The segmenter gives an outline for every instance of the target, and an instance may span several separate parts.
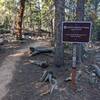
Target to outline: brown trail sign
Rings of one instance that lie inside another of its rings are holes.
[[[81,21],[76,21],[74,22],[63,22],[63,42],[70,42],[74,43],[73,48],[73,55],[72,62],[73,60],[72,65],[72,73],[71,77],[72,83],[72,87],[76,92],[76,43],[78,43],[89,42],[90,38],[91,28],[92,25],[91,22]]]
[[[66,42],[89,42],[91,30],[91,24],[92,26],[91,22],[77,21],[73,22],[63,22],[63,41]]]

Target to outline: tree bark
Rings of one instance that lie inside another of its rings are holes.
[[[76,14],[76,20],[79,21],[84,21],[84,8],[85,0],[77,0]],[[78,44],[77,47],[77,57],[78,63],[81,63],[82,61],[83,49],[83,45],[82,44]]]
[[[58,66],[62,66],[64,63],[64,50],[62,40],[62,22],[64,21],[65,17],[65,10],[64,12],[65,6],[65,0],[56,0],[54,1],[55,5],[55,58],[54,62],[55,60],[55,65]]]
[[[85,0],[77,0],[77,4],[76,13],[76,20],[81,21],[85,20],[84,19],[84,8]]]
[[[98,4],[100,3],[100,0],[94,0],[94,9],[96,17],[97,15]]]
[[[24,12],[25,6],[25,0],[20,0],[20,7],[18,13],[15,27],[16,31],[15,30],[16,36],[17,39],[22,39],[22,25]]]
[[[32,17],[32,6],[31,1],[29,1],[30,11],[30,29],[33,29],[35,28],[32,28],[32,20],[33,22]],[[31,31],[32,31],[33,30],[31,30]]]

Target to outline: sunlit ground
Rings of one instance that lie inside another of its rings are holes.
[[[19,57],[25,54],[23,53],[25,52],[18,52],[20,53],[16,53],[8,56],[15,57]]]

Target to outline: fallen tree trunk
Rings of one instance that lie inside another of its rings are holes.
[[[0,45],[3,45],[4,43],[4,42],[3,38],[0,38]]]
[[[91,65],[94,67],[96,75],[100,78],[100,70],[99,66],[95,65]]]
[[[47,68],[49,66],[46,61],[42,61],[34,60],[29,60],[29,62],[30,62],[43,68]]]
[[[35,48],[33,47],[28,48],[30,49],[30,53],[34,56],[38,54],[45,53],[53,53],[54,52],[52,48],[45,48],[39,47]]]

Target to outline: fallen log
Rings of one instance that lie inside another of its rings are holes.
[[[47,68],[49,66],[46,61],[42,61],[34,60],[29,60],[29,62],[30,62],[43,68]]]
[[[0,45],[3,45],[4,43],[4,42],[3,38],[0,38]]]
[[[99,66],[98,66],[94,64],[95,65],[91,65],[94,67],[96,75],[100,78],[100,70]]]
[[[30,56],[34,56],[38,54],[45,53],[53,53],[54,52],[52,48],[48,48],[38,47],[35,48],[33,47],[28,48],[30,49],[30,53],[33,54]]]

